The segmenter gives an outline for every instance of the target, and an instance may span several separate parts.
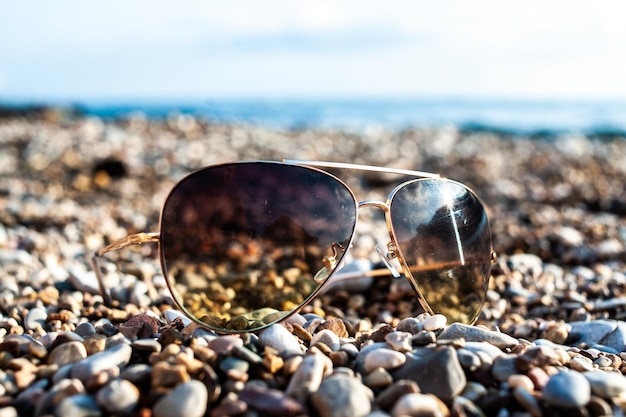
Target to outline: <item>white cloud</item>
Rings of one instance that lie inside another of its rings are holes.
[[[6,81],[0,81],[0,95],[20,97],[157,96],[264,95],[416,95],[613,96],[626,98],[626,84],[621,81],[626,70],[626,26],[621,21],[626,12],[626,3],[615,0],[590,3],[577,0],[533,1],[514,4],[492,0],[454,1],[443,3],[401,0],[391,3],[349,0],[230,2],[187,0],[176,2],[160,0],[111,1],[94,3],[75,0],[12,2],[0,16],[0,71]]]

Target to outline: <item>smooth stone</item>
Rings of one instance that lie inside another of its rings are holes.
[[[96,417],[103,416],[94,397],[90,395],[82,394],[65,397],[58,405],[55,411],[55,415],[60,416],[85,417]]]
[[[50,352],[47,359],[47,364],[55,364],[61,367],[65,365],[77,362],[88,357],[85,345],[83,343],[76,341],[71,341],[59,345]]]
[[[385,340],[388,345],[394,350],[400,352],[408,352],[412,350],[412,339],[413,335],[410,332],[396,331],[390,333],[385,336]]]
[[[94,271],[87,270],[86,266],[82,265],[78,265],[73,267],[69,270],[69,281],[76,290],[93,294],[100,294],[100,288],[98,280]]]
[[[27,329],[31,330],[35,330],[39,326],[42,328],[44,328],[48,314],[45,308],[41,307],[34,307],[29,310],[26,315],[24,319],[24,325]]]
[[[543,390],[542,395],[543,400],[548,404],[556,407],[565,408],[571,408],[584,407],[590,401],[591,393],[591,387],[589,382],[582,374],[575,371],[563,371],[551,376]]]
[[[177,385],[175,389],[158,400],[153,407],[153,417],[169,417],[173,416],[182,417],[201,417],[206,413],[208,398],[208,390],[204,383],[193,379]]]
[[[505,354],[504,352],[497,347],[491,344],[484,342],[476,342],[466,341],[464,348],[475,354],[479,354],[480,353],[484,354],[492,359],[492,361],[501,356]]]
[[[323,378],[331,373],[333,368],[333,364],[330,358],[322,354],[311,354],[305,355],[300,365],[292,376],[286,390],[286,394],[302,402],[306,401],[312,393],[318,390],[322,382]]]
[[[463,391],[467,381],[465,374],[460,364],[455,350],[449,346],[437,349],[431,349],[425,348],[420,351],[415,351],[416,355],[407,355],[407,360],[404,365],[392,373],[395,380],[403,379],[407,379],[415,381],[423,393],[431,393],[444,401],[448,401]]]
[[[531,416],[542,416],[543,414],[538,400],[533,396],[531,392],[524,388],[520,387],[514,387],[513,390],[513,396],[522,407],[529,412]]]
[[[127,414],[133,411],[139,403],[140,397],[140,393],[138,389],[134,384],[127,380],[121,379],[114,379],[96,393],[96,400],[99,405],[108,412],[114,414]]]
[[[324,329],[315,333],[311,339],[310,346],[313,346],[318,343],[322,343],[332,350],[330,351],[335,351],[339,350],[340,346],[340,340],[338,336],[334,332],[329,329]]]
[[[340,373],[329,376],[323,380],[318,390],[312,394],[311,400],[314,407],[321,417],[363,417],[370,413],[374,396],[372,391],[360,382],[357,378]]]
[[[543,271],[544,267],[542,259],[538,256],[533,254],[525,253],[517,254],[509,256],[508,261],[511,269],[516,270],[529,275],[532,277],[539,277]]]
[[[192,320],[185,315],[181,312],[177,310],[172,309],[166,310],[165,310],[163,314],[167,322],[170,324],[176,320],[178,319],[182,320],[182,321],[185,327],[186,326],[192,323]]]
[[[439,335],[438,339],[445,339],[454,340],[463,339],[468,342],[487,342],[501,349],[511,348],[519,344],[518,340],[506,334],[499,332],[488,330],[475,326],[468,325],[460,323],[453,323],[442,331]]]
[[[85,383],[93,376],[100,372],[116,367],[123,368],[130,360],[132,353],[131,345],[120,343],[104,351],[96,353],[74,364],[71,371],[71,377],[76,378]]]
[[[378,394],[375,400],[377,406],[385,410],[390,410],[397,401],[398,399],[407,394],[420,392],[419,388],[414,381],[406,380],[398,380]]]
[[[575,322],[569,323],[571,327],[571,333],[577,334],[582,337],[576,341],[576,345],[583,343],[590,345],[598,343],[603,343],[603,340],[618,328],[618,322],[614,320],[595,320],[593,321]]]
[[[516,374],[519,372],[517,367],[516,362],[518,358],[517,355],[508,354],[499,357],[494,360],[493,365],[491,371],[492,376],[497,380],[503,382],[508,380],[511,376]]]
[[[615,372],[595,371],[585,372],[582,375],[590,382],[592,393],[600,397],[607,399],[619,396],[626,393],[626,377],[620,373]]]
[[[379,388],[388,386],[393,383],[393,378],[390,373],[386,370],[382,368],[378,368],[367,374],[363,379],[363,383],[367,386],[371,388]]]
[[[457,355],[459,362],[463,368],[467,371],[472,372],[480,368],[481,366],[481,361],[479,356],[473,352],[469,350],[464,348],[459,348],[461,349],[457,349]]]
[[[297,337],[292,334],[287,328],[280,324],[274,324],[260,333],[259,340],[260,344],[277,350],[282,357],[286,357],[294,355],[302,355],[303,350]]]
[[[393,407],[391,411],[391,416],[395,417],[416,416],[445,417],[449,415],[449,410],[441,400],[432,395],[419,393],[413,393],[402,396]]]
[[[441,329],[445,327],[447,323],[447,317],[441,314],[436,314],[423,320],[422,325],[423,329],[429,331],[435,331]]]
[[[418,333],[423,329],[421,321],[413,317],[409,317],[401,320],[400,321],[397,326],[397,331],[402,332],[407,332],[413,335]]]
[[[252,408],[259,411],[261,415],[279,416],[288,417],[304,416],[309,414],[302,404],[282,391],[252,384],[247,384],[238,394],[238,399],[242,401]]]
[[[84,338],[85,338],[92,335],[96,333],[96,330],[92,323],[88,322],[83,322],[78,325],[74,331],[77,334]]]
[[[387,342],[375,342],[365,346],[361,348],[356,357],[354,367],[357,372],[364,372],[364,363],[365,359],[369,353],[375,350],[384,348],[388,348]]]
[[[405,364],[407,359],[405,354],[386,348],[382,348],[374,350],[365,356],[364,364],[363,364],[365,372],[369,373],[378,368],[382,368],[386,370],[389,370],[397,368]]]
[[[240,337],[236,336],[225,335],[214,339],[208,342],[208,347],[214,351],[218,354],[223,355],[229,355],[235,348],[239,347],[243,347],[244,343]]]

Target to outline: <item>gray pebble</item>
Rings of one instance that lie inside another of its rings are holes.
[[[47,359],[47,364],[55,364],[61,367],[65,365],[77,362],[87,357],[87,351],[85,346],[83,343],[76,341],[71,341],[59,345],[50,352]]]
[[[360,382],[357,378],[351,377],[344,374],[335,374],[323,380],[318,390],[311,395],[312,404],[321,417],[365,417],[371,410],[371,404],[373,400],[373,394],[371,390]]]
[[[591,395],[591,386],[587,379],[580,373],[573,371],[563,371],[551,376],[543,390],[542,395],[543,400],[548,404],[556,407],[565,408],[570,408],[583,407],[589,402]]]
[[[518,340],[506,334],[499,332],[487,330],[479,327],[458,323],[453,323],[442,331],[439,336],[439,339],[448,339],[455,340],[463,338],[467,341],[474,342],[487,342],[501,349],[507,348],[511,348],[519,344]]]
[[[71,371],[71,376],[85,382],[98,373],[109,369],[116,366],[122,368],[129,362],[132,352],[132,348],[127,344],[118,344],[106,350],[96,353],[74,364],[74,365]]]
[[[494,378],[499,381],[503,382],[508,380],[510,376],[519,373],[516,365],[517,355],[504,355],[495,359],[492,367],[491,372]]]
[[[431,393],[445,401],[449,400],[463,391],[467,380],[464,372],[458,360],[455,350],[448,346],[443,348],[435,349],[423,348],[419,351],[414,351],[415,355],[407,354],[407,362],[401,367],[393,372],[394,380],[407,379],[415,381],[423,393]]]
[[[69,416],[76,417],[98,417],[102,415],[97,403],[93,396],[84,394],[75,395],[69,396],[63,399],[56,408],[55,415],[61,417]]]
[[[324,329],[314,334],[310,342],[310,345],[313,346],[317,343],[322,343],[329,347],[333,351],[339,350],[340,346],[340,341],[339,337],[335,333],[328,329]]]
[[[207,407],[208,397],[208,391],[205,385],[201,382],[197,380],[190,380],[180,384],[172,391],[158,400],[153,407],[153,417],[169,417],[173,416],[182,417],[200,417],[204,415]]]
[[[267,346],[275,349],[279,352],[281,356],[285,357],[302,354],[303,350],[298,339],[282,325],[276,324],[269,327],[262,332],[259,337],[259,341],[263,346]]]
[[[382,368],[386,370],[394,369],[404,365],[407,359],[403,353],[386,348],[379,349],[376,349],[367,354],[363,364],[365,373],[369,373],[378,368]]]
[[[83,322],[78,325],[74,331],[77,334],[84,338],[85,338],[92,335],[96,333],[96,330],[92,323],[88,322]]]
[[[96,399],[97,403],[104,409],[110,413],[115,414],[127,414],[133,411],[139,403],[140,395],[139,391],[136,386],[127,380],[121,379],[115,379],[97,392]]]
[[[608,399],[619,396],[626,393],[626,377],[620,373],[615,372],[595,371],[590,372],[584,372],[583,375],[590,384],[592,393],[603,398]]]

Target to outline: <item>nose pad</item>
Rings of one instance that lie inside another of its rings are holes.
[[[399,278],[402,276],[395,266],[390,262],[394,259],[397,258],[397,254],[395,252],[395,247],[392,242],[389,242],[387,246],[387,250],[383,249],[380,245],[376,244],[375,248],[380,257],[382,262],[388,269],[394,278]]]

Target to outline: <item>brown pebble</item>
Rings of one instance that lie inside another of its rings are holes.
[[[519,355],[516,360],[516,365],[519,370],[524,372],[535,367],[544,367],[550,365],[554,366],[561,364],[559,355],[551,348],[544,346],[537,346],[526,350],[523,354]]]
[[[280,371],[283,367],[285,363],[283,358],[279,356],[275,350],[266,346],[263,360],[263,364],[264,368],[268,370],[270,373],[274,374]]]
[[[380,328],[369,335],[369,339],[375,342],[385,342],[386,335],[396,330],[391,326],[386,324],[380,327]]]
[[[247,385],[238,393],[238,398],[248,404],[248,406],[260,411],[262,414],[288,417],[292,416],[309,415],[304,406],[294,399],[288,396],[283,392],[278,390],[265,388],[253,385]]]
[[[342,350],[338,350],[340,351],[330,352],[329,357],[333,363],[334,367],[342,367],[347,365],[349,361],[349,356],[347,352]]]
[[[87,351],[88,355],[91,355],[95,353],[104,351],[106,347],[107,339],[106,335],[96,333],[86,338],[83,342]]]
[[[233,416],[242,415],[248,411],[247,403],[229,395],[223,399],[219,405],[211,410],[210,417],[226,417]]]
[[[344,338],[348,337],[348,332],[345,324],[343,320],[339,318],[334,318],[325,321],[317,327],[316,332],[318,332],[325,329],[329,329],[339,337]]]
[[[600,397],[596,396],[591,396],[590,400],[586,407],[588,411],[590,416],[595,417],[600,417],[609,416],[613,415],[613,411],[611,405],[607,401]]]
[[[380,408],[384,410],[390,410],[399,398],[407,394],[416,393],[421,393],[420,389],[416,382],[409,380],[399,380],[391,385],[378,395],[375,401]]]
[[[172,387],[177,385],[180,383],[188,381],[190,377],[184,365],[176,365],[165,362],[159,362],[153,365],[151,374],[152,376],[152,383],[153,387]]]
[[[310,332],[299,324],[297,323],[293,323],[292,326],[292,333],[297,337],[307,344],[312,340],[312,336]]]
[[[535,389],[540,391],[544,388],[548,381],[550,377],[546,371],[542,368],[536,367],[531,369],[527,372],[527,376],[531,379],[534,385]]]

